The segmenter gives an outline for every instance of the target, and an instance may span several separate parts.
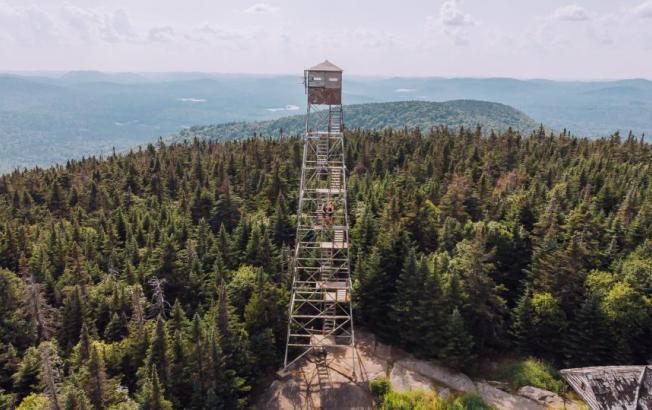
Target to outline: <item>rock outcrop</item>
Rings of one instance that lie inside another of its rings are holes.
[[[356,334],[357,343],[355,373],[353,373],[353,358],[351,349],[331,350],[327,357],[310,356],[295,365],[282,380],[278,380],[272,383],[258,404],[258,409],[374,409],[374,403],[368,387],[370,381],[380,377],[388,377],[394,390],[401,391],[434,389],[442,396],[447,396],[454,393],[478,393],[490,404],[500,410],[543,410],[554,407],[557,402],[554,393],[539,390],[525,389],[523,395],[513,394],[493,386],[489,382],[481,381],[475,382],[466,375],[435,363],[417,359],[403,350],[378,342],[372,334],[357,329]],[[566,402],[566,408],[573,409]]]
[[[567,400],[555,393],[550,391],[531,386],[523,386],[518,391],[519,395],[533,400],[549,409],[579,410],[581,408],[575,403]]]
[[[512,410],[546,410],[546,406],[528,398],[508,393],[493,386],[485,382],[477,382],[476,385],[478,394],[479,394],[484,398],[487,403],[499,409]]]

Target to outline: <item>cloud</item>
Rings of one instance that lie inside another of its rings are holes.
[[[615,35],[616,37],[621,30],[616,29],[622,20],[619,16],[608,14],[595,19],[587,28],[587,34],[590,40],[594,41],[594,42],[603,46],[609,46],[615,44]]]
[[[59,10],[58,22],[63,32],[61,35],[74,42],[81,40],[86,42],[99,40],[111,43],[116,43],[128,41],[135,41],[137,36],[127,13],[122,9],[118,9],[111,13],[107,14],[101,14],[91,10],[82,8],[68,4],[64,4]]]
[[[148,41],[156,43],[169,43],[175,41],[175,32],[173,27],[169,26],[162,26],[160,27],[154,27],[149,30],[148,37]]]
[[[95,37],[96,31],[95,29],[101,24],[101,19],[95,14],[83,9],[65,3],[61,8],[59,12],[60,17],[64,26],[71,31],[81,39],[87,41]]]
[[[234,51],[245,52],[251,49],[252,45],[260,44],[261,41],[269,41],[273,38],[262,28],[256,27],[241,27],[237,29],[232,29],[208,25],[203,26],[193,29],[190,34],[192,38],[195,42],[200,42],[206,45],[215,46]]]
[[[635,16],[641,18],[652,18],[652,0],[649,0],[645,2],[635,7],[634,7],[632,11]]]
[[[396,45],[396,40],[392,35],[382,31],[366,29],[367,28],[357,28],[351,31],[347,30],[343,33],[341,41],[352,41],[349,39],[354,39],[361,47],[368,48],[388,48]]]
[[[256,3],[244,10],[245,13],[250,14],[268,14],[275,13],[279,11],[279,8],[273,6],[267,3]]]
[[[436,28],[447,37],[452,40],[453,44],[459,46],[463,46],[468,44],[468,39],[469,33],[468,28],[477,25],[476,20],[469,14],[461,10],[459,6],[462,2],[459,0],[448,0],[442,4],[439,11],[439,15],[435,17],[431,16],[426,19],[432,27]]]
[[[116,34],[123,37],[133,37],[134,33],[132,25],[126,12],[122,9],[117,9],[113,14],[111,18],[111,23],[112,27]]]
[[[100,26],[99,31],[102,39],[108,42],[119,42],[131,40],[135,38],[135,35],[128,16],[124,10],[118,9],[111,15],[103,15],[103,24]]]
[[[587,11],[583,8],[575,4],[570,4],[556,9],[552,15],[552,18],[557,20],[564,21],[586,21],[591,19]]]
[[[13,7],[5,3],[0,3],[0,35],[13,43],[32,45],[41,43],[44,38],[49,38],[56,37],[57,33],[57,29],[54,20],[43,10],[39,7],[34,5],[24,8]]]
[[[473,19],[471,15],[460,10],[458,6],[460,2],[459,0],[447,0],[442,6],[440,10],[439,18],[442,25],[447,26],[459,27],[466,26],[472,26],[476,24],[475,20]]]

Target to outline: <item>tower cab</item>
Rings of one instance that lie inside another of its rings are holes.
[[[343,70],[327,60],[304,71],[304,81],[309,104],[322,105],[340,105],[342,100],[342,74]]]

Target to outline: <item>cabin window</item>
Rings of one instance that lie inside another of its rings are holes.
[[[337,78],[332,77],[327,80],[330,82],[337,82],[340,80]]]
[[[322,81],[322,78],[320,77],[313,76],[312,79],[312,81]]]

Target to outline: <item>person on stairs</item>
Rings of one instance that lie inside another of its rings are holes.
[[[332,201],[328,201],[322,204],[322,220],[324,225],[328,225],[332,224],[332,222],[334,211],[334,207]]]

